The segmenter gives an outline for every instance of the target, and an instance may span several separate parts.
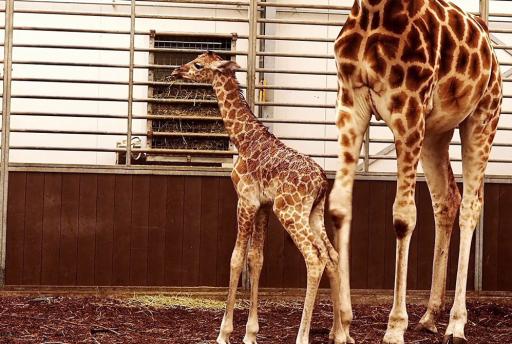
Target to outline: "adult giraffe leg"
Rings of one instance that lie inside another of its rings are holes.
[[[309,223],[309,218],[313,202],[313,200],[297,205],[287,205],[284,197],[280,196],[276,198],[274,205],[274,211],[277,217],[283,226],[287,231],[304,258],[307,270],[307,286],[301,322],[296,340],[296,344],[309,344],[309,335],[312,315],[318,288],[322,274],[326,264],[328,254],[326,249],[321,240],[314,240],[314,235]]]
[[[329,342],[336,344],[354,343],[353,339],[348,336],[349,330],[342,327],[340,301],[340,282],[338,274],[338,255],[327,236],[325,229],[324,215],[325,199],[325,195],[323,198],[313,209],[310,216],[310,225],[316,236],[322,240],[327,249],[329,258],[326,264],[326,270],[330,283],[331,293],[331,297],[333,305],[333,324],[329,336]]]
[[[395,116],[392,113],[391,118],[398,117],[390,126],[394,134],[397,157],[397,190],[393,208],[393,223],[397,238],[394,293],[393,307],[390,313],[387,329],[383,340],[384,344],[404,344],[404,334],[408,324],[408,317],[406,307],[407,274],[409,249],[411,237],[415,227],[417,212],[415,202],[416,168],[420,157],[424,132],[424,120],[420,109],[412,109],[417,111],[417,116],[420,122],[410,130],[405,130],[399,114]]]
[[[350,290],[349,258],[350,254],[350,235],[352,215],[352,196],[355,173],[364,135],[370,120],[371,113],[367,91],[346,89],[342,88],[338,96],[338,114],[337,125],[339,129],[340,161],[340,168],[337,172],[333,188],[329,196],[329,209],[335,228],[335,247],[339,255],[338,273],[340,280],[341,309],[342,325],[349,341],[350,337],[348,333],[353,316],[351,303]]]
[[[493,112],[478,110],[460,125],[460,131],[462,147],[463,175],[464,188],[459,220],[460,234],[460,241],[458,267],[454,303],[450,313],[450,320],[442,343],[466,343],[464,329],[467,319],[466,299],[467,277],[472,238],[481,212],[483,197],[484,174],[496,128],[499,115],[499,108]]]
[[[248,242],[253,231],[256,215],[260,206],[241,198],[238,202],[237,214],[238,230],[235,246],[231,257],[230,268],[230,278],[228,295],[225,313],[221,325],[217,341],[220,344],[226,344],[230,342],[229,338],[233,330],[233,315],[236,297],[236,293],[248,246]]]
[[[437,334],[437,329],[435,324],[438,315],[444,308],[446,285],[448,255],[452,230],[461,200],[461,196],[454,178],[449,158],[449,146],[454,130],[438,135],[425,137],[421,157],[421,161],[431,196],[435,219],[435,243],[432,280],[430,297],[427,310],[417,326],[417,330],[427,330]]]
[[[246,333],[242,343],[246,344],[256,344],[256,336],[259,331],[258,316],[258,293],[259,281],[264,259],[263,254],[265,235],[268,225],[270,207],[264,206],[259,209],[256,218],[255,228],[251,237],[248,255],[248,263],[250,271],[250,282],[251,286],[250,297],[250,306],[248,320],[246,326]]]

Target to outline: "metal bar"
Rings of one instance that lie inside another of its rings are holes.
[[[240,1],[237,2],[233,1],[217,1],[199,0],[195,1],[177,0],[150,0],[151,3],[157,2],[169,4],[170,3],[194,4],[217,5],[245,6],[249,3]],[[109,3],[103,2],[90,2],[76,1],[64,2],[58,1],[24,0],[16,0],[24,3],[35,3],[39,4],[43,3],[60,4],[77,4],[88,5],[111,6],[130,6],[130,3],[120,3],[115,0]],[[152,7],[170,7],[172,6],[167,6],[147,4],[137,4],[137,6]],[[146,0],[136,0],[139,2],[143,2]]]
[[[47,66],[60,66],[83,67],[89,67],[112,68],[127,68],[130,66],[123,64],[113,64],[97,63],[75,62],[70,62],[48,61],[43,61],[21,60],[15,60],[11,62],[14,64],[44,65]],[[135,67],[138,68],[148,68],[147,66]],[[173,67],[168,67],[171,68]]]
[[[512,17],[512,13],[488,13],[487,17],[503,17],[510,18]],[[487,5],[487,10],[489,7],[487,3]],[[482,2],[482,0],[480,1]],[[483,0],[484,1],[486,0]]]
[[[97,84],[120,85],[128,85],[128,81],[104,80],[98,80],[76,79],[63,79],[41,78],[31,78],[17,77],[19,78],[14,77],[11,81],[24,82],[39,82],[62,83],[69,83],[92,84]],[[141,82],[136,84],[141,86],[151,84],[148,82],[145,83]],[[167,83],[162,83],[163,86]]]
[[[267,102],[256,102],[255,105],[261,106],[288,107],[297,107],[318,108],[335,108],[335,104],[315,104],[295,103],[287,103]]]
[[[87,118],[103,118],[126,119],[126,115],[118,114],[80,114],[62,113],[40,112],[11,112],[11,116],[34,116],[38,117],[42,116],[57,117],[66,117]]]
[[[258,11],[257,0],[250,0],[249,13],[248,12],[249,24],[249,37],[248,44],[247,67],[247,72],[246,79],[247,89],[246,94],[247,102],[251,110],[254,111],[255,105],[255,96],[256,74],[256,64],[257,42],[258,25],[257,21],[258,17]]]
[[[274,40],[296,41],[313,42],[325,42],[330,43],[334,42],[335,38],[317,37],[307,37],[291,36],[287,36],[265,35],[257,35],[257,39]]]
[[[4,57],[3,90],[2,115],[2,136],[1,159],[1,176],[2,182],[1,205],[2,213],[0,235],[1,235],[0,244],[0,287],[5,286],[6,238],[8,197],[9,161],[9,138],[11,102],[12,55],[13,35],[13,24],[14,0],[5,0],[5,8]]]
[[[115,13],[97,12],[75,11],[63,11],[51,10],[29,9],[16,9],[16,13],[33,14],[56,15],[60,15],[83,16],[90,16],[111,17],[126,18],[130,18],[130,14],[126,13]]]
[[[491,28],[490,33],[512,33],[512,29],[492,29]]]
[[[75,11],[42,10],[26,9],[17,9],[16,13],[33,14],[58,15],[81,16],[115,17],[122,18],[131,18],[131,15],[128,13],[113,13],[97,12]],[[225,17],[212,17],[190,16],[183,16],[161,15],[142,14],[136,16],[137,18],[154,19],[177,20],[209,21],[224,22],[248,22],[248,19],[241,18]],[[238,8],[234,8],[234,10],[239,10]]]
[[[187,16],[182,16],[160,15],[137,15],[137,18],[146,19],[152,19],[175,20],[180,20],[203,21],[226,22],[232,22],[247,23],[250,21],[244,18],[224,17],[209,17]]]
[[[262,89],[283,90],[287,90],[306,91],[310,91],[331,92],[337,92],[337,88],[335,87],[330,88],[326,87],[305,87],[293,86],[271,85],[256,85],[256,89]]]
[[[483,20],[484,22],[488,23],[489,19],[489,0],[480,0],[479,3],[479,15]]]
[[[334,59],[334,55],[332,54],[300,54],[294,53],[274,52],[257,52],[257,56],[287,57],[308,58],[330,59]]]
[[[370,130],[371,126],[368,126],[368,127],[365,133],[364,144],[364,172],[369,172],[370,162],[370,157],[369,159],[370,152],[369,154],[370,144]]]
[[[257,4],[262,7],[279,7],[284,8],[282,7],[297,9],[295,8],[317,9],[324,9],[335,10],[350,11],[352,7],[346,6],[324,5],[317,5],[300,3],[282,3],[268,2],[264,2],[258,1]]]
[[[14,29],[16,31],[35,31],[58,32],[63,32],[67,33],[71,32],[76,33],[89,33],[110,34],[125,34],[127,35],[131,33],[129,31],[115,30],[88,29],[70,28],[45,27],[39,27],[19,26],[15,26]],[[145,31],[139,31],[134,34],[139,35],[148,35],[149,33]],[[4,27],[0,25],[0,29],[4,29]]]
[[[105,131],[83,130],[71,130],[49,129],[28,129],[20,128],[12,129],[11,127],[10,133],[20,133],[43,134],[64,134],[85,135],[89,135],[112,136],[127,136],[127,131],[117,132]],[[137,132],[132,135],[141,136],[145,136],[149,135],[145,132]],[[126,117],[122,118],[125,119]]]
[[[261,23],[276,24],[299,24],[312,25],[329,26],[333,26],[342,27],[345,23],[345,21],[334,22],[332,21],[323,21],[301,20],[293,20],[273,19],[260,19],[257,21]]]
[[[148,136],[162,136],[173,137],[171,136],[180,137],[195,137],[216,138],[227,138],[230,136],[226,133],[212,133],[190,132],[159,132],[155,131],[150,133],[149,132]]]
[[[298,70],[289,70],[262,68],[257,68],[256,70],[257,72],[270,73],[291,74],[296,74],[317,75],[328,75],[335,76],[338,74],[335,72],[318,71]]]
[[[136,8],[136,0],[131,0],[131,8],[130,31],[129,63],[128,84],[128,110],[127,119],[126,152],[125,164],[128,166],[131,165],[131,153],[132,147],[131,143],[132,139],[132,127],[133,105],[133,88],[134,70],[135,48],[135,40]]]
[[[243,6],[247,6],[249,5],[249,1],[221,1],[201,0],[138,0],[136,1],[143,2],[162,2],[167,3],[171,2],[172,3],[193,4],[201,4],[222,5],[230,5]]]

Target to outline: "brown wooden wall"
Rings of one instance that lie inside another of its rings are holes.
[[[512,184],[487,184],[485,190],[484,229],[483,252],[483,290],[512,291],[512,273],[510,273],[512,260]]]
[[[211,177],[16,172],[10,173],[7,239],[6,283],[10,285],[151,286],[228,286],[229,262],[236,235],[236,196],[229,177]],[[352,288],[391,289],[394,281],[395,241],[391,210],[395,192],[395,183],[391,181],[361,181],[356,182],[354,194],[354,220],[352,234],[351,270]],[[512,290],[512,275],[505,273],[512,258],[512,220],[506,215],[512,201],[512,185],[490,183],[486,190],[484,247],[484,290]],[[273,216],[267,237],[262,287],[305,287],[305,264],[292,242]],[[418,224],[411,243],[408,284],[409,289],[429,289],[434,241],[434,223],[430,198],[425,183],[419,183],[417,191]],[[455,227],[448,272],[449,289],[454,289],[457,263],[459,230]],[[469,289],[473,289],[474,269],[470,268]],[[330,221],[327,216],[328,233],[332,233]],[[474,253],[469,266],[474,267]]]

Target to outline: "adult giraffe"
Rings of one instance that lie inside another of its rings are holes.
[[[339,232],[337,247],[341,247],[340,270],[342,289],[342,303],[349,301],[348,250],[352,212],[351,206],[354,175],[364,134],[373,112],[377,118],[384,120],[393,133],[397,156],[397,191],[393,209],[393,220],[397,238],[394,301],[383,343],[404,343],[403,335],[408,325],[406,307],[406,281],[409,244],[416,222],[415,189],[417,163],[421,160],[431,195],[435,215],[436,235],[431,294],[427,310],[417,327],[436,332],[435,320],[444,303],[448,251],[452,228],[459,205],[461,237],[455,298],[443,343],[465,343],[464,328],[467,318],[465,298],[468,266],[472,236],[481,211],[484,173],[498,122],[502,97],[502,88],[498,61],[493,51],[485,22],[443,0],[355,0],[352,10],[334,46],[338,69],[339,91],[337,104],[341,167],[338,172],[330,199],[330,211]],[[449,159],[448,149],[454,130],[458,125],[461,137],[464,190],[462,200],[454,179]]]

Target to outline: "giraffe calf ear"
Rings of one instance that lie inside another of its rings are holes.
[[[222,73],[228,71],[235,71],[241,68],[240,67],[235,61],[217,61],[213,63],[212,64],[212,69],[215,70],[219,71]]]

